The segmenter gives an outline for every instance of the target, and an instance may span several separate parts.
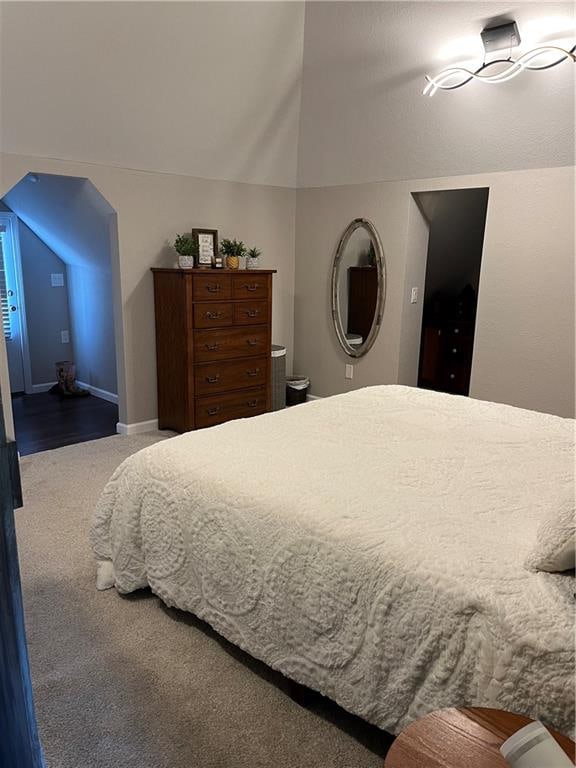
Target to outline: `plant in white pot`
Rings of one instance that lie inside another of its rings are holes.
[[[247,251],[246,265],[247,269],[259,269],[259,258],[261,254],[261,250],[255,247],[253,247]]]
[[[187,235],[180,235],[178,234],[175,239],[174,244],[174,248],[178,254],[178,264],[181,269],[189,269],[195,267],[195,258],[197,258],[198,248],[196,241],[191,237]]]

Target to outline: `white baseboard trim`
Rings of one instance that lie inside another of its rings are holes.
[[[77,385],[82,388],[88,390],[93,395],[107,401],[117,404],[118,402],[118,395],[93,386],[81,381],[77,380]],[[32,394],[43,393],[49,391],[57,382],[55,381],[32,385]]]
[[[49,391],[56,382],[55,380],[51,382],[44,383],[38,384],[32,384],[32,394],[42,393]]]
[[[323,399],[323,396],[320,396],[308,394],[307,397],[307,402],[310,401],[318,400],[319,399]]]
[[[158,430],[158,419],[151,420],[137,423],[127,424],[118,422],[116,426],[117,433],[123,435],[131,435],[144,433],[146,432]]]
[[[77,385],[82,388],[87,390],[94,396],[112,403],[118,404],[118,395],[91,385],[81,381],[77,380]]]

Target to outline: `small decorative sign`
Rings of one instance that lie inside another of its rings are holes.
[[[218,251],[218,234],[217,230],[205,229],[193,229],[192,233],[197,243],[198,248],[197,267],[213,267],[215,260]]]

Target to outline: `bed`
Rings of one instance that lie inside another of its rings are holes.
[[[168,439],[127,458],[108,482],[95,512],[90,540],[102,575],[123,594],[148,586],[168,605],[196,614],[230,641],[296,681],[317,690],[368,721],[394,733],[423,714],[442,707],[466,705],[490,706],[528,714],[570,733],[574,723],[573,575],[532,572],[523,565],[542,519],[558,505],[573,504],[573,421],[508,406],[399,386],[378,386]]]

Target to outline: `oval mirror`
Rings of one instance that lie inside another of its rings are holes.
[[[373,344],[380,328],[385,296],[385,265],[383,252],[379,236],[373,224],[367,219],[359,218],[353,220],[346,229],[339,242],[332,269],[332,317],[338,339],[345,352],[352,357],[359,357],[365,354]]]

